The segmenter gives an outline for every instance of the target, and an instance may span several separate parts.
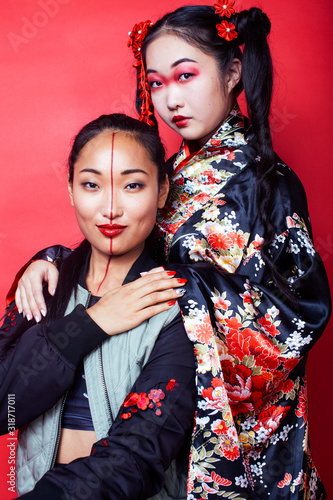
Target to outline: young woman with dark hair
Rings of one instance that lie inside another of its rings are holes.
[[[155,24],[148,21],[137,24],[130,34],[129,44],[133,50],[138,71],[137,106],[141,119],[156,127],[154,112],[183,138],[181,148],[169,164],[170,190],[166,206],[158,213],[154,249],[159,257],[172,264],[188,264],[190,268],[181,272],[184,278],[189,273],[198,283],[187,283],[187,294],[179,301],[188,335],[194,344],[197,358],[197,416],[192,441],[188,486],[188,499],[222,497],[264,499],[325,498],[326,494],[312,460],[308,439],[305,365],[307,354],[326,326],[331,308],[328,284],[323,264],[313,246],[305,192],[297,176],[274,154],[269,124],[273,77],[271,56],[267,40],[270,30],[270,21],[260,9],[254,8],[235,13],[232,0],[220,0],[213,6],[186,6],[166,15]],[[17,299],[19,307],[39,318],[45,306],[40,298],[41,277],[50,274],[53,287],[55,267],[37,262],[32,265],[19,284]],[[242,89],[245,94],[249,119],[242,115],[236,100]],[[45,251],[42,257],[61,258],[61,248]]]
[[[1,433],[13,432],[19,426],[16,468],[16,484],[19,495],[26,499],[139,498],[174,498],[173,491],[185,498],[189,448],[195,408],[195,362],[192,345],[185,332],[176,298],[183,294],[185,281],[174,277],[176,272],[163,270],[140,278],[140,273],[148,271],[156,265],[149,255],[145,243],[154,226],[157,209],[164,205],[168,191],[168,183],[164,168],[164,149],[157,132],[146,124],[121,114],[104,115],[85,126],[76,137],[69,159],[68,188],[79,226],[85,238],[78,248],[64,256],[55,297],[45,296],[50,312],[39,325],[31,326],[12,304],[0,332]],[[15,426],[7,420],[8,394],[15,395]],[[122,324],[124,316],[129,316],[131,325],[126,321],[126,329]],[[156,293],[160,301],[156,306]]]

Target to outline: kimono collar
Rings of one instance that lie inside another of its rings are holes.
[[[173,172],[174,174],[180,171],[191,159],[199,160],[218,155],[222,155],[226,153],[226,150],[231,151],[247,144],[247,140],[244,135],[244,117],[239,107],[237,101],[232,110],[227,118],[215,133],[200,150],[191,154],[189,148],[188,141],[183,141],[181,148],[175,159],[173,167]]]

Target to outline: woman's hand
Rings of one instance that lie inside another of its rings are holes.
[[[46,316],[47,310],[43,294],[43,282],[48,282],[48,290],[51,295],[54,295],[58,280],[59,273],[55,265],[50,262],[43,260],[38,260],[30,264],[19,281],[15,295],[15,301],[19,311],[24,313],[29,322],[34,317],[37,323],[41,320],[41,315]]]
[[[185,290],[181,288],[185,285],[186,280],[182,279],[178,279],[174,277],[175,273],[171,271],[158,271],[154,270],[133,282],[116,288],[108,292],[93,306],[87,309],[86,311],[96,324],[110,336],[118,334],[129,330],[139,325],[144,321],[159,313],[168,309],[174,304],[177,297],[184,294]]]

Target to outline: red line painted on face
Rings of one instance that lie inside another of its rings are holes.
[[[110,183],[111,187],[111,197],[110,216],[110,223],[112,223],[113,215],[113,164],[114,148],[114,144],[115,134],[113,131],[112,135],[111,154],[111,163],[110,167],[111,181]],[[112,254],[112,238],[110,238],[110,258]]]
[[[111,148],[111,161],[110,165],[111,183],[110,181],[111,189],[111,196],[110,215],[110,223],[112,223],[113,215],[113,162],[114,146],[114,142],[115,134],[113,131],[112,135]],[[112,242],[113,238],[110,238],[110,254],[106,268],[105,274],[101,282],[98,287],[97,291],[97,295],[101,287],[107,276],[112,256]]]

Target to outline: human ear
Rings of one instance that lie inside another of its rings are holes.
[[[163,183],[162,182],[159,188],[158,203],[158,208],[160,209],[164,207],[168,195],[169,189],[169,180],[167,175],[165,175],[165,179]]]
[[[236,58],[235,57],[230,68],[227,75],[226,84],[228,92],[229,93],[234,89],[239,82],[241,78],[242,70],[242,64],[240,60]]]
[[[70,200],[72,206],[74,207],[73,194],[73,189],[72,182],[71,184],[68,180],[67,184]]]

